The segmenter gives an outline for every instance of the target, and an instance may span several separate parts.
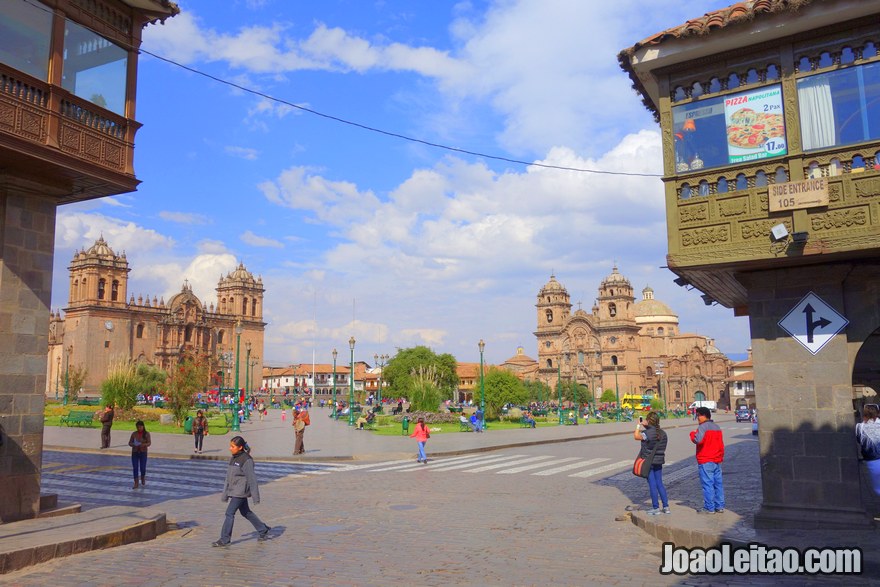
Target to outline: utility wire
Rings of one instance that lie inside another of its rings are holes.
[[[644,177],[663,177],[659,174],[624,172],[570,167],[531,162],[454,147],[421,139],[356,122],[308,108],[208,73],[167,58],[142,48],[135,48],[128,46],[139,53],[146,54],[159,60],[211,80],[292,108],[333,121],[383,135],[443,150],[520,165],[575,172],[619,176]],[[30,0],[22,0],[26,3],[50,13],[53,12],[40,3],[35,4]],[[75,23],[103,37],[101,33],[86,25]]]
[[[526,161],[454,147],[417,138],[389,131],[352,121],[311,109],[219,77],[177,62],[141,48],[140,52],[175,66],[220,83],[263,98],[321,117],[368,131],[448,151],[521,165],[568,171],[608,175],[642,177],[663,177],[659,174],[621,172],[560,166]]]

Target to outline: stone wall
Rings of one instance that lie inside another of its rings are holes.
[[[826,265],[755,272],[741,277],[749,292],[749,308],[759,429],[763,502],[755,521],[758,527],[850,527],[870,524],[864,508],[865,498],[859,483],[858,452],[854,436],[855,416],[853,406],[853,360],[863,342],[878,325],[875,294],[865,285],[878,270],[869,264],[830,263]],[[851,322],[814,356],[777,324],[811,291]]]
[[[0,523],[34,516],[39,511],[40,481],[43,435],[43,414],[50,301],[53,263],[56,205],[50,198],[17,195],[0,183],[0,302],[0,443]]]

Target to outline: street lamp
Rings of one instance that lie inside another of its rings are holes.
[[[336,421],[338,419],[338,409],[336,399],[336,390],[337,386],[336,375],[336,363],[338,354],[336,349],[334,348],[332,352],[333,362],[333,374],[332,378],[333,392],[333,415]]]
[[[248,404],[249,404],[248,399],[250,395],[250,379],[251,375],[250,368],[251,341],[246,341],[246,373],[245,386],[243,395],[244,401],[245,418],[249,419],[250,416]]]
[[[562,395],[561,374],[561,354],[557,362],[557,381],[558,401],[558,405],[559,425],[563,425],[564,421],[563,420]]]
[[[60,382],[61,364],[61,355],[57,359],[56,377],[55,398],[56,402],[59,398],[59,386]]]
[[[615,385],[617,414],[616,418],[618,422],[620,421],[621,411],[620,400],[619,396],[618,375],[618,359],[616,355],[612,355],[611,360],[614,367]]]
[[[656,373],[658,377],[658,387],[663,405],[664,416],[667,410],[667,405],[663,387],[663,379],[665,363],[661,361],[655,362]]]
[[[235,371],[234,375],[235,381],[235,401],[232,420],[233,422],[232,431],[236,432],[240,431],[240,421],[238,413],[239,409],[239,402],[240,398],[239,393],[239,366],[240,344],[240,340],[243,330],[240,320],[235,325],[236,340],[235,363]]]
[[[349,341],[351,353],[350,368],[350,383],[349,408],[349,419],[348,426],[354,426],[354,413],[353,409],[354,397],[354,365],[353,354],[356,341],[354,337],[352,336]]]
[[[64,389],[63,406],[67,406],[69,399],[69,359],[72,352],[72,345],[68,347],[67,352],[65,356],[65,378]]]
[[[483,357],[485,346],[485,342],[481,339],[478,344],[480,355],[480,377],[481,399],[480,409],[481,411],[481,430],[485,430],[485,396],[484,373],[484,362]]]
[[[385,365],[388,359],[390,358],[389,355],[385,354],[380,355],[374,354],[374,359],[376,363],[380,370],[379,373],[377,398],[378,404],[381,410],[382,394],[382,377]]]

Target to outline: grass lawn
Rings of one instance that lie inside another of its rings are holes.
[[[384,418],[380,416],[375,427],[374,433],[380,435],[386,435],[393,436],[402,434],[402,423],[393,421],[389,418]],[[432,434],[439,433],[462,433],[459,422],[452,423],[437,423],[428,425]],[[518,421],[489,421],[487,424],[487,431],[507,429],[522,429]],[[537,427],[554,426],[558,426],[556,420],[548,422],[537,421]],[[415,422],[410,421],[409,433],[412,433]]]
[[[67,426],[60,423],[61,416],[71,410],[76,411],[94,411],[92,406],[74,406],[60,410],[47,407],[44,419],[44,426]],[[173,424],[161,424],[157,421],[151,421],[145,420],[145,427],[149,432],[176,434],[185,434],[184,427]],[[209,434],[215,434],[224,435],[229,431],[226,425],[226,421],[224,415],[214,414],[208,412]],[[113,423],[112,431],[135,431],[135,420],[124,420],[116,418]],[[91,427],[96,430],[100,430],[101,425],[96,416]],[[153,408],[143,408],[143,412],[156,411],[162,413],[167,413],[167,411]],[[195,410],[189,414],[195,417]]]

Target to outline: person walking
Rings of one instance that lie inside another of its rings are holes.
[[[634,435],[634,439],[641,442],[641,448],[640,457],[646,458],[653,452],[653,458],[647,479],[652,505],[652,509],[646,512],[650,515],[671,514],[666,489],[663,483],[662,471],[665,460],[665,452],[668,441],[668,436],[660,427],[660,418],[656,412],[650,412],[645,419],[645,426],[637,425]],[[663,508],[659,509],[661,501]]]
[[[249,507],[247,499],[252,498],[255,505],[260,503],[260,497],[253,459],[250,455],[250,448],[242,436],[235,436],[230,441],[229,448],[231,456],[228,466],[225,484],[221,498],[223,502],[228,502],[219,540],[212,543],[213,547],[224,547],[230,545],[235,513],[238,512],[250,522],[258,533],[258,541],[266,541],[271,528],[263,522]]]
[[[417,462],[424,463],[428,462],[425,451],[426,440],[430,438],[430,434],[423,417],[418,417],[414,430],[410,437],[417,439],[418,449],[418,457]]]
[[[150,434],[146,429],[143,421],[138,420],[136,423],[136,430],[132,432],[128,445],[133,448],[131,457],[133,470],[134,481],[132,489],[138,489],[140,480],[140,486],[145,486],[145,477],[148,449],[151,444],[151,438]]]
[[[259,419],[261,422],[264,421],[265,414],[266,410],[264,402],[261,400],[257,407],[259,414]]]
[[[203,440],[204,436],[208,435],[208,420],[204,415],[202,410],[198,410],[196,417],[193,421],[192,426],[192,433],[194,436],[194,452],[198,454],[202,454]]]
[[[304,433],[306,426],[310,425],[310,420],[308,410],[304,407],[296,409],[293,421],[293,425],[295,432],[295,442],[294,455],[305,453],[304,444]]]
[[[101,434],[101,449],[105,449],[110,447],[111,437],[111,430],[115,413],[112,403],[108,403],[105,407],[99,418],[102,425]]]
[[[691,441],[696,445],[696,458],[704,499],[704,506],[698,513],[707,514],[724,512],[725,504],[721,464],[724,457],[724,450],[723,435],[721,429],[711,418],[710,408],[701,406],[696,408],[696,413],[699,424],[697,429],[690,432]]]
[[[880,496],[880,421],[878,421],[878,406],[874,404],[866,404],[862,411],[863,422],[855,424],[855,433],[865,465],[871,487],[876,496]]]

